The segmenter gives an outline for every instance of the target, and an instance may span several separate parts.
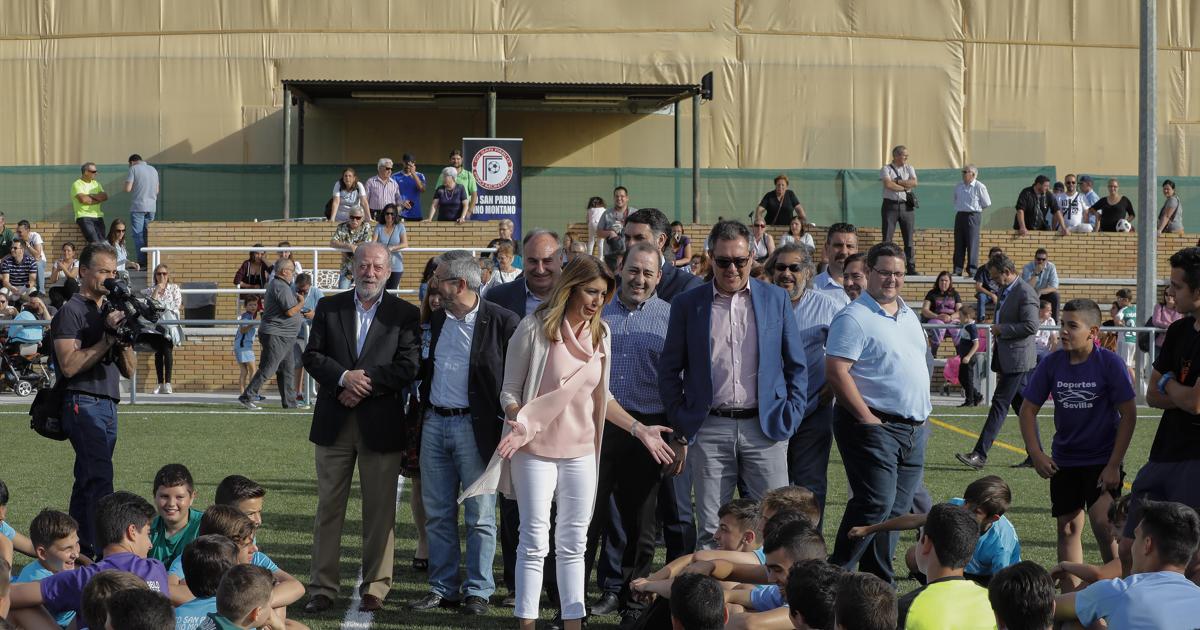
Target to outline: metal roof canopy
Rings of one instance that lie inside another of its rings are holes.
[[[282,80],[284,94],[283,217],[290,218],[290,167],[292,160],[292,107],[298,105],[299,125],[298,154],[303,161],[304,103],[337,107],[378,107],[468,109],[485,109],[487,114],[487,137],[496,137],[496,110],[500,106],[507,110],[560,112],[650,114],[674,105],[675,168],[680,168],[681,117],[678,102],[690,98],[693,103],[693,222],[698,216],[699,190],[699,109],[702,98],[711,99],[711,72],[700,84],[552,83],[520,82],[457,82],[345,80]]]

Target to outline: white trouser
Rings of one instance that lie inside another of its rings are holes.
[[[519,540],[516,563],[516,598],[515,617],[523,619],[536,619],[539,615],[539,601],[542,588],[544,560],[549,550],[549,538],[551,503],[557,502],[555,541],[557,580],[563,620],[585,618],[585,569],[584,558],[588,528],[592,515],[597,487],[596,459],[594,454],[568,459],[545,458],[518,451],[512,458],[511,475],[520,514]]]
[[[1069,231],[1073,233],[1089,233],[1093,232],[1093,226],[1088,223],[1083,223],[1069,228]]]

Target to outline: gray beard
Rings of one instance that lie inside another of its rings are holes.
[[[383,291],[383,284],[379,285],[379,289],[373,292],[368,292],[367,289],[360,284],[355,284],[355,293],[360,302],[370,302],[378,298]]]

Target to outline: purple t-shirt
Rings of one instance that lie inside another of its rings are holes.
[[[160,561],[141,557],[128,552],[107,556],[99,562],[91,565],[55,574],[39,582],[44,607],[53,615],[68,611],[79,611],[82,603],[82,594],[86,585],[95,575],[104,570],[116,570],[130,572],[144,579],[151,590],[169,596],[166,568]]]
[[[1055,405],[1054,419],[1056,428],[1052,448],[1052,457],[1060,467],[1106,464],[1113,450],[1119,419],[1118,405],[1133,399],[1135,395],[1123,360],[1116,353],[1097,347],[1082,364],[1072,365],[1067,350],[1059,350],[1048,355],[1038,364],[1023,393],[1025,399],[1040,407],[1052,392]]]

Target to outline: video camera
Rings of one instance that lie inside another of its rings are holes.
[[[145,297],[138,296],[131,291],[126,281],[113,278],[104,280],[103,286],[108,290],[107,300],[103,310],[104,317],[115,310],[124,313],[125,318],[119,327],[110,331],[117,339],[118,346],[132,346],[138,351],[153,351],[165,336],[156,325],[164,309]]]

